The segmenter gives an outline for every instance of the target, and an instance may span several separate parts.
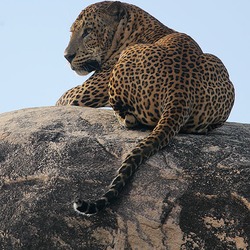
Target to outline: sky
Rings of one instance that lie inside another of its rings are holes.
[[[0,48],[1,52],[0,69],[0,113],[26,108],[45,106],[53,106],[59,97],[67,90],[84,82],[88,77],[77,76],[70,68],[63,55],[64,50],[68,44],[70,35],[69,29],[81,10],[97,1],[83,0],[45,0],[41,1],[27,0],[0,0]],[[250,0],[212,0],[208,1],[194,0],[156,0],[152,1],[138,0],[127,0],[126,2],[131,3],[140,7],[151,14],[167,26],[178,31],[186,33],[194,38],[205,52],[214,54],[220,58],[228,69],[231,80],[234,84],[236,91],[236,99],[234,107],[228,121],[233,122],[250,123],[250,82],[248,74],[250,73]]]

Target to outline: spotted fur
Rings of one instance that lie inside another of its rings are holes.
[[[222,62],[213,55],[204,53],[199,46],[192,38],[185,34],[177,32],[165,26],[156,19],[138,7],[125,3],[104,1],[90,6],[81,12],[71,28],[72,34],[70,42],[65,51],[65,57],[70,63],[73,70],[82,75],[95,72],[83,85],[75,87],[67,92],[58,100],[57,105],[71,105],[97,107],[109,105],[113,108],[118,119],[125,127],[131,128],[141,124],[153,127],[152,132],[133,149],[123,162],[108,190],[101,198],[94,202],[89,202],[80,200],[74,203],[74,209],[79,213],[89,215],[94,214],[105,208],[112,201],[116,198],[129,179],[143,162],[162,148],[166,146],[175,135],[180,132],[205,134],[209,131],[222,125],[227,120],[234,102],[234,88],[229,78],[228,72]]]

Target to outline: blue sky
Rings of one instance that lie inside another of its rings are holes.
[[[69,30],[72,23],[82,9],[97,1],[79,0],[45,0],[41,1],[27,0],[1,0],[0,7],[1,60],[0,65],[0,113],[24,108],[54,105],[57,100],[67,89],[80,84],[88,77],[79,77],[72,71],[63,56],[63,52],[69,40]],[[138,0],[127,0],[127,2],[137,5],[150,13],[170,28],[189,34],[197,41],[204,51],[217,55],[225,63],[236,90],[236,101],[232,112],[229,121],[246,123],[250,123],[250,83],[248,74],[250,70],[250,0],[212,0],[208,1],[192,0],[156,0],[152,1]]]

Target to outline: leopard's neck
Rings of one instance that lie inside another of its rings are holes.
[[[118,25],[117,30],[115,34],[108,54],[106,55],[105,62],[102,67],[104,69],[112,68],[118,60],[120,55],[122,51],[128,47],[139,43],[150,44],[155,42],[161,38],[169,34],[177,32],[171,29],[164,25],[159,21],[146,12],[133,5],[129,5],[131,6],[127,10],[127,15],[122,19]]]

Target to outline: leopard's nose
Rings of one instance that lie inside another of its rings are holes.
[[[72,62],[76,55],[76,53],[73,54],[65,52],[64,55],[64,56],[68,61],[70,64]]]

